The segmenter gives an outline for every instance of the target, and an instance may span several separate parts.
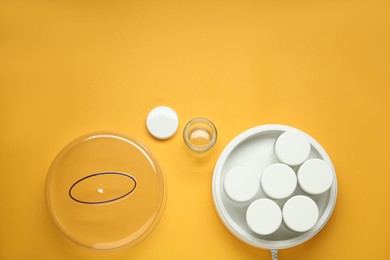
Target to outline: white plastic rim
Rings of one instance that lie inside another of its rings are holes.
[[[312,159],[303,163],[300,167],[298,171],[298,181],[301,188],[306,192],[310,194],[314,194],[315,195],[320,194],[328,190],[331,186],[334,178],[332,170],[328,164],[324,161],[319,159]]]
[[[235,201],[239,202],[243,202],[248,201],[254,197],[257,192],[259,188],[259,180],[257,176],[251,169],[244,167],[237,167],[228,172],[225,178],[224,185],[225,191],[229,198]]]
[[[273,233],[279,228],[282,221],[282,213],[280,207],[273,201],[269,199],[263,199],[259,199],[251,203],[247,210],[246,215],[246,220],[248,225],[252,231],[258,234],[263,235],[268,235]]]
[[[280,163],[276,163],[267,167],[261,177],[261,186],[266,195],[274,199],[282,199],[286,198],[292,194],[296,188],[297,184],[297,178],[295,173],[292,168],[285,164]]]
[[[168,139],[174,135],[177,131],[179,122],[178,117],[175,111],[169,107],[165,106],[159,106],[150,111],[147,117],[146,122],[147,128],[151,135],[158,139]]]
[[[233,211],[226,198],[223,186],[223,175],[227,173],[223,170],[233,166],[232,157],[241,154],[243,146],[249,147],[256,149],[252,143],[256,138],[262,139],[263,136],[272,137],[267,139],[267,144],[271,147],[267,147],[267,151],[273,149],[273,145],[278,136],[287,131],[298,129],[284,125],[270,124],[272,125],[264,125],[252,128],[240,134],[231,141],[225,148],[218,159],[213,173],[212,186],[213,202],[221,221],[230,232],[240,240],[252,246],[260,248],[274,250],[292,247],[303,243],[311,238],[321,230],[327,222],[331,215],[336,204],[337,192],[337,181],[334,168],[331,160],[326,152],[320,144],[310,136],[306,134],[309,141],[312,147],[312,153],[315,157],[323,160],[328,163],[332,170],[334,175],[334,180],[330,189],[323,194],[319,195],[323,200],[323,205],[319,205],[319,217],[317,222],[313,228],[306,232],[301,233],[290,231],[293,235],[287,238],[271,237],[274,235],[262,236],[247,231],[247,224],[244,220],[244,224],[237,215],[240,212]],[[259,157],[251,154],[248,155],[254,158],[245,158],[248,160],[259,161]],[[268,164],[277,163],[276,159],[274,159]],[[276,157],[273,155],[267,155],[270,157]],[[273,150],[268,152],[273,154]]]
[[[310,153],[310,143],[305,133],[297,130],[289,130],[280,135],[275,144],[275,154],[279,161],[288,165],[293,166],[299,165],[303,163],[308,157]]]
[[[283,220],[286,225],[292,230],[298,232],[305,232],[309,230],[314,227],[317,222],[319,214],[318,208],[316,204],[313,200],[306,196],[300,195],[291,198],[284,204],[283,209]]]

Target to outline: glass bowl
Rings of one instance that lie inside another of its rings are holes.
[[[49,212],[54,222],[64,235],[80,245],[95,249],[111,249],[135,244],[151,233],[161,217],[164,209],[166,198],[166,190],[165,179],[157,161],[150,151],[138,141],[132,138],[119,134],[107,132],[98,132],[84,135],[76,139],[63,148],[54,160],[48,172],[46,184],[46,199]]]

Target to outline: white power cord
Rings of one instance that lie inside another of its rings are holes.
[[[271,252],[272,256],[272,260],[278,260],[278,250],[276,249],[272,249]]]

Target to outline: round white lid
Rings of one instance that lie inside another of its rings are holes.
[[[285,224],[292,230],[298,232],[305,232],[313,228],[317,221],[318,220],[319,212],[317,205],[311,198],[302,195],[298,195],[291,198],[287,201],[283,207],[283,219]]]
[[[236,167],[229,171],[226,175],[224,183],[224,189],[228,197],[235,201],[240,202],[244,202],[249,200],[253,198],[256,194],[258,190],[260,185],[258,176],[250,169],[245,167]]]
[[[273,201],[269,199],[262,198],[255,201],[248,207],[246,214],[246,220],[249,227],[252,231],[258,234],[263,235],[268,235],[274,232],[279,228],[282,221],[282,213],[280,207]]]
[[[308,157],[310,153],[311,146],[309,141],[305,134],[297,130],[289,130],[280,135],[275,144],[274,150],[276,156],[280,162],[293,166],[299,165],[305,161]]]
[[[298,171],[298,181],[301,188],[306,192],[310,194],[320,194],[328,190],[331,186],[333,182],[334,176],[332,170],[328,164],[324,161],[320,159],[312,159],[307,161],[301,165]]]
[[[295,173],[292,168],[285,164],[280,163],[276,163],[267,167],[261,177],[261,184],[262,188],[266,195],[274,199],[282,199],[286,198],[291,195],[294,191],[296,187],[297,183],[297,178]]]
[[[150,111],[148,115],[146,120],[147,128],[151,135],[159,139],[167,139],[173,136],[176,132],[178,128],[178,124],[179,122],[178,117],[175,111],[169,107],[165,106],[159,106]]]

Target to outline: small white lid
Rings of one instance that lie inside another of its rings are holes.
[[[333,172],[329,165],[324,161],[320,159],[312,159],[307,161],[301,165],[298,171],[298,181],[301,188],[306,192],[310,194],[320,194],[328,190],[331,186],[333,182],[334,176]]]
[[[283,218],[284,222],[287,226],[289,228],[294,231],[299,232],[304,232],[309,230],[314,227],[317,222],[319,214],[318,208],[315,202],[311,198],[302,195],[298,195],[291,198],[287,201],[283,207]]]
[[[286,164],[293,166],[299,165],[305,161],[308,157],[310,153],[311,146],[309,141],[305,134],[297,130],[289,130],[280,135],[275,144],[274,149],[275,154],[279,161]]]
[[[178,128],[178,123],[179,123],[177,114],[174,110],[168,107],[164,106],[159,106],[150,111],[148,115],[146,120],[147,128],[151,135],[159,139],[167,139],[173,136],[176,132]]]
[[[279,228],[282,221],[282,213],[280,207],[273,201],[269,199],[262,198],[257,200],[250,204],[247,210],[246,215],[246,220],[249,227],[252,231],[258,234],[263,235],[268,235],[273,233]]]
[[[229,198],[235,201],[240,202],[244,202],[249,200],[253,198],[256,194],[258,190],[260,185],[258,176],[250,169],[245,167],[236,167],[229,171],[226,176],[224,182],[224,187],[225,191]]]
[[[262,188],[266,195],[272,198],[277,199],[282,199],[286,198],[291,195],[294,191],[296,187],[297,183],[297,178],[295,173],[292,168],[285,164],[280,163],[276,163],[267,167],[261,177],[261,184]]]

